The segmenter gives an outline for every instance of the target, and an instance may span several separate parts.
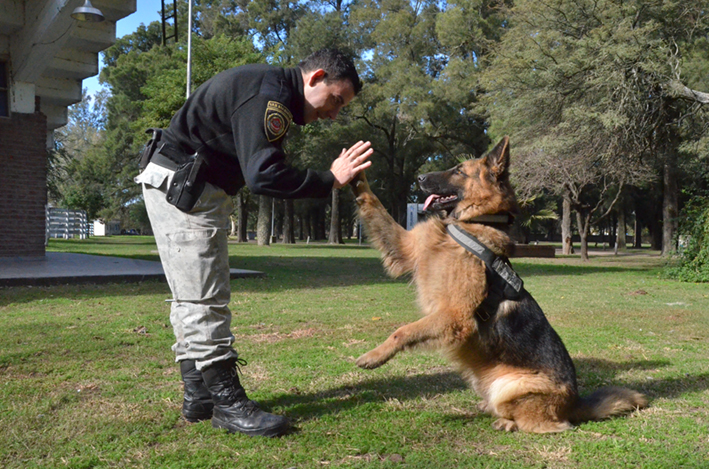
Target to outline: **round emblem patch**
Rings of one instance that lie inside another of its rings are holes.
[[[273,142],[282,138],[286,133],[292,119],[292,115],[289,109],[281,103],[274,101],[269,101],[264,118],[265,133],[269,142]]]
[[[283,132],[284,125],[283,120],[281,116],[276,114],[273,114],[267,118],[267,124],[271,133],[278,135]]]

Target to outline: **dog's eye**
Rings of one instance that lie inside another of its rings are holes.
[[[462,176],[466,176],[466,174],[459,168],[455,168],[454,173],[454,174]]]

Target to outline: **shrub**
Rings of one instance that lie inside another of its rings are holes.
[[[669,277],[688,282],[709,282],[709,198],[703,197],[693,197],[682,211],[678,233],[681,239],[685,239],[686,243],[679,255],[679,265],[667,268],[666,273]]]

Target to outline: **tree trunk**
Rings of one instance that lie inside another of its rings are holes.
[[[315,208],[315,215],[314,219],[315,223],[314,230],[315,235],[314,238],[316,240],[321,240],[321,241],[326,239],[325,224],[325,206],[323,205]]]
[[[573,253],[572,232],[571,225],[572,227],[571,212],[571,201],[569,193],[565,192],[563,196],[561,229],[562,235],[562,253],[565,255],[570,255]]]
[[[245,196],[241,190],[237,195],[237,217],[237,242],[241,243],[244,242],[248,242],[247,227],[248,214],[248,210]]]
[[[229,237],[234,237],[237,235],[238,229],[238,224],[237,219],[235,215],[231,215],[229,216],[230,228],[229,233]]]
[[[588,231],[590,219],[590,215],[583,215],[577,210],[576,214],[578,229],[580,237],[581,251],[581,257],[582,261],[589,261],[588,250]]]
[[[272,224],[271,243],[278,243],[279,234],[282,234],[283,220],[282,213],[280,209],[282,199],[275,199],[275,197],[272,201],[272,210],[273,208],[272,220],[273,220]]]
[[[257,228],[257,241],[259,246],[266,246],[270,245],[271,231],[272,201],[273,198],[261,195],[259,198],[259,208]]]
[[[294,201],[291,199],[286,199],[284,202],[284,209],[283,232],[283,244],[295,244],[294,225]]]
[[[636,214],[634,228],[634,247],[638,249],[642,248],[642,224],[636,211]]]
[[[343,244],[341,233],[339,210],[339,189],[332,189],[331,206],[331,217],[328,244]]]
[[[619,207],[617,219],[618,219],[617,224],[616,249],[616,251],[625,251],[627,246],[626,245],[626,223],[625,210],[621,207]]]
[[[675,238],[678,227],[678,196],[676,170],[676,159],[673,154],[666,155],[663,167],[663,199],[662,222],[662,256],[670,256],[676,252]]]

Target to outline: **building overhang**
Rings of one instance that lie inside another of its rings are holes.
[[[116,42],[116,22],[136,11],[136,0],[95,0],[90,2],[104,14],[105,22],[88,22],[78,21],[71,17],[71,13],[83,4],[85,0],[1,0],[0,5],[0,59],[8,63],[10,113],[32,113],[36,111],[35,98],[39,98],[40,111],[47,116],[48,131],[67,124],[67,107],[82,100],[82,80],[99,73],[98,53]]]

